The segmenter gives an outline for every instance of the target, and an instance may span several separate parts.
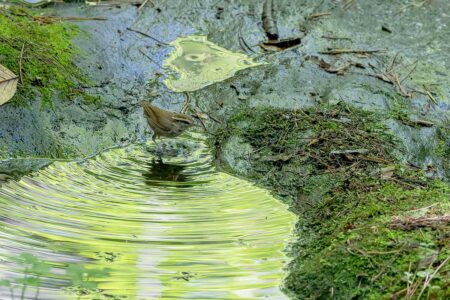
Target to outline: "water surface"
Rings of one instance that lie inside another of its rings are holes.
[[[217,171],[211,165],[212,158],[201,137],[195,135],[168,142],[165,153],[181,151],[182,155],[160,159],[152,155],[153,143],[110,150],[94,158],[81,162],[57,162],[34,175],[23,177],[20,181],[3,184],[0,192],[0,279],[8,279],[18,300],[22,287],[13,283],[22,279],[27,265],[15,263],[16,258],[26,253],[51,266],[39,279],[39,291],[31,284],[26,287],[24,299],[33,299],[38,291],[38,299],[260,299],[286,299],[278,288],[283,276],[282,268],[285,260],[283,252],[295,218],[285,207],[266,192],[245,181]],[[11,299],[11,290],[6,286],[0,288],[0,299]],[[74,280],[74,265],[83,268],[81,283]]]

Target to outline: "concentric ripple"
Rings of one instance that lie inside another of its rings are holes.
[[[192,135],[165,143],[167,153],[176,151],[186,154],[160,159],[152,155],[152,143],[111,150],[84,162],[57,162],[31,176],[24,177],[18,182],[9,182],[0,187],[0,279],[10,280],[9,286],[0,287],[0,299],[12,299],[12,292],[18,300],[22,291],[25,299],[220,299],[286,299],[279,289],[285,257],[283,251],[293,226],[294,217],[285,207],[266,192],[245,181],[217,171],[211,165],[211,155],[201,136]],[[34,282],[27,284],[24,292],[20,281],[35,276],[29,265],[17,263],[17,257],[24,253],[30,254],[51,267]],[[81,274],[81,282],[74,279],[73,263],[91,271]]]

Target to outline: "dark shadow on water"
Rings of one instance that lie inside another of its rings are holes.
[[[150,186],[167,186],[169,185],[175,187],[185,188],[193,186],[192,181],[190,184],[190,176],[182,173],[187,168],[181,165],[167,164],[162,161],[162,159],[154,159],[146,165],[148,166],[148,172],[143,172],[142,175],[145,179],[145,183]]]

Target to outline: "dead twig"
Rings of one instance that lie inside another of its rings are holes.
[[[61,20],[66,20],[81,21],[94,20],[101,21],[105,21],[109,19],[106,17],[81,17],[69,16],[67,17],[60,17]]]
[[[365,75],[374,77],[391,84],[398,88],[399,91],[402,96],[407,97],[411,97],[411,93],[408,92],[402,84],[399,78],[398,74],[395,70],[394,66],[396,59],[397,55],[396,55],[393,60],[390,67],[383,72],[382,73],[374,74],[365,74]]]
[[[428,210],[428,209],[437,205],[439,205],[439,203],[435,203],[433,204],[432,204],[428,206],[416,209],[410,210],[407,212],[413,212],[417,211]]]
[[[426,279],[422,288],[422,289],[419,294],[417,298],[418,299],[420,299],[423,293],[426,289],[430,283],[431,281],[436,275],[443,266],[449,261],[450,257],[449,255],[443,262],[442,262],[430,276],[429,277],[427,273]]]
[[[346,10],[348,9],[356,3],[356,0],[346,0],[343,4],[343,9]]]
[[[323,51],[319,52],[320,54],[331,55],[350,54],[366,54],[375,53],[384,52],[388,51],[385,49],[365,50],[351,49],[343,48],[338,48],[334,49],[330,49],[326,51]]]
[[[397,15],[403,13],[410,7],[420,8],[424,6],[428,2],[430,2],[430,0],[425,0],[416,4],[415,2],[407,4],[400,8],[398,12],[394,15]]]
[[[363,154],[369,152],[369,150],[367,149],[350,149],[346,150],[334,150],[329,153],[335,155],[342,154]]]
[[[437,105],[438,103],[438,102],[431,93],[426,87],[424,84],[423,88],[425,89],[425,93],[434,104]]]
[[[370,156],[358,155],[358,158],[363,160],[375,162],[380,163],[389,164],[393,162],[388,160],[387,160],[383,158],[379,157]]]
[[[33,16],[33,20],[38,23],[41,24],[50,24],[63,21],[92,21],[90,20],[99,21],[105,21],[109,19],[105,17],[82,17],[70,16],[66,17],[52,16]]]
[[[351,42],[351,38],[345,37],[339,37],[327,36],[324,35],[320,37],[323,37],[321,38],[336,40],[350,40]]]
[[[180,111],[180,113],[185,113],[188,109],[190,105],[191,101],[191,98],[189,92],[185,92],[186,100],[184,102]]]
[[[196,114],[198,121],[199,119],[201,123],[203,128],[204,128],[205,132],[209,132],[208,131],[205,124],[203,120],[203,118],[201,118],[198,114],[197,112],[197,116]]]
[[[248,44],[242,36],[242,32],[241,27],[239,27],[238,36],[238,40],[239,44],[243,51],[249,53],[247,52],[256,53]]]
[[[104,7],[115,6],[124,4],[128,4],[136,6],[141,5],[143,1],[137,0],[120,0],[115,1],[111,0],[105,0],[101,1],[96,1],[95,3],[91,1],[92,2],[88,2],[85,4],[92,6],[99,6]]]
[[[22,65],[23,55],[24,53],[25,43],[23,43],[20,54],[19,61],[19,73],[20,83],[23,84],[23,80]]]
[[[145,52],[142,48],[137,49],[146,57],[152,62],[162,69],[163,69],[163,65],[162,67],[158,62],[153,59],[148,55]]]
[[[332,13],[330,12],[321,12],[319,13],[315,13],[310,15],[305,19],[310,20],[312,20],[317,18],[324,17],[332,15]]]
[[[404,218],[398,217],[394,217],[389,226],[390,228],[395,229],[409,230],[419,228],[425,228],[423,227],[432,228],[436,228],[440,226],[446,226],[450,225],[450,214],[445,215],[429,217],[408,217]]]
[[[351,66],[356,64],[350,61],[349,61],[342,65],[338,67],[333,67],[328,63],[321,59],[319,63],[319,67],[323,69],[325,71],[329,73],[340,75],[344,74]]]
[[[412,69],[407,73],[401,81],[400,79],[400,83],[401,83],[414,72],[417,66],[418,62],[417,60],[414,64],[413,62],[414,65]]]
[[[134,29],[130,27],[125,28],[129,31],[131,31],[140,34],[153,40],[160,44],[167,46],[171,46],[171,47],[173,46],[168,43],[166,43],[148,34],[138,30]]]
[[[144,0],[140,6],[138,7],[138,11],[139,11],[146,5],[149,0]]]

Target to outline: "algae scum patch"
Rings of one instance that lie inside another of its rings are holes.
[[[231,77],[238,71],[252,67],[258,66],[262,64],[254,61],[246,55],[232,52],[206,40],[206,36],[188,36],[183,38],[179,38],[169,44],[176,48],[165,62],[165,66],[176,72],[178,76],[171,74],[164,82],[169,88],[177,92],[190,91],[194,91],[217,82],[222,81]]]
[[[15,296],[20,295],[21,283],[28,283],[25,299],[33,299],[39,286],[39,299],[255,299],[286,299],[279,289],[285,257],[282,252],[294,224],[294,215],[266,191],[235,177],[216,171],[211,164],[212,158],[202,136],[192,135],[163,144],[168,149],[181,149],[190,155],[158,159],[152,156],[154,144],[130,146],[126,148],[110,150],[94,158],[81,162],[58,162],[32,176],[25,176],[18,182],[6,182],[0,190],[0,242],[5,246],[0,249],[0,299],[12,299],[9,287],[14,287]]]

